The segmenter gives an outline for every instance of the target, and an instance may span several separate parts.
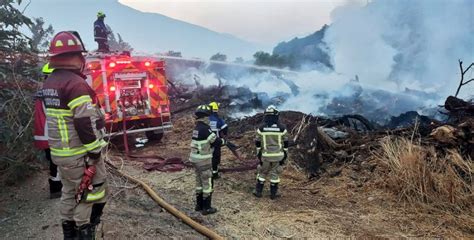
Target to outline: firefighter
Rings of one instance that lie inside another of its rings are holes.
[[[49,177],[48,181],[49,185],[50,199],[58,198],[61,197],[61,192],[62,186],[60,176],[57,167],[52,161],[49,147],[48,142],[48,132],[46,124],[46,120],[45,109],[43,102],[41,100],[41,91],[38,91],[35,101],[34,122],[34,144],[36,148],[44,151],[45,156],[49,163]],[[42,71],[45,80],[52,73],[54,69],[50,68],[48,63],[43,66]]]
[[[55,35],[50,44],[50,67],[55,69],[44,83],[42,90],[42,99],[45,105],[49,138],[49,146],[51,150],[52,161],[58,166],[63,186],[60,209],[64,239],[95,239],[95,229],[100,220],[105,203],[107,192],[106,174],[105,165],[101,153],[107,142],[103,141],[104,131],[104,117],[94,92],[85,81],[85,76],[81,73],[85,65],[85,60],[82,53],[86,51],[77,32],[69,32],[63,31]]]
[[[110,33],[106,26],[104,22],[106,15],[101,11],[100,10],[97,14],[97,19],[94,23],[94,38],[97,43],[98,43],[98,51],[106,53],[109,52],[108,37]]]
[[[208,124],[208,118],[211,113],[211,108],[207,105],[201,105],[195,110],[196,125],[193,131],[191,146],[190,161],[193,165],[195,169],[196,179],[196,205],[195,210],[200,211],[204,215],[212,214],[217,212],[217,209],[212,207],[212,194],[213,190],[212,177],[212,156],[213,148],[222,144],[220,140],[215,133],[212,132],[210,127]]]
[[[278,185],[280,181],[279,176],[281,173],[288,157],[288,140],[287,131],[284,125],[279,122],[279,111],[274,105],[269,105],[264,112],[264,124],[258,128],[255,142],[257,150],[257,156],[260,162],[257,168],[257,179],[256,188],[253,194],[258,198],[262,197],[262,193],[265,181],[268,179],[270,180],[270,199],[277,199]]]
[[[218,114],[220,103],[215,102],[211,102],[208,106],[212,109],[212,113],[209,117],[209,121],[211,129],[222,141],[222,145],[226,145],[226,138],[228,130],[228,127],[224,120],[220,118]],[[221,145],[214,147],[212,159],[212,176],[213,180],[218,179],[219,177],[219,166],[221,159]]]

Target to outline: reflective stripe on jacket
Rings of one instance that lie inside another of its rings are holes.
[[[46,111],[49,139],[49,144],[52,156],[61,157],[79,157],[91,153],[96,154],[100,152],[102,148],[106,143],[103,139],[105,128],[104,115],[96,99],[94,91],[87,84],[84,78],[80,74],[67,70],[55,70],[44,83],[42,91],[42,98],[46,107]]]
[[[107,40],[108,30],[103,20],[104,19],[97,19],[94,23],[94,39],[97,40]]]
[[[262,158],[271,161],[281,161],[284,156],[284,151],[287,151],[288,145],[288,141],[287,130],[283,125],[279,124],[274,124],[270,125],[266,125],[262,126],[257,129],[256,139],[257,151],[261,151]]]
[[[208,124],[204,122],[205,120],[199,118],[196,122],[196,126],[193,131],[192,141],[191,142],[191,146],[190,161],[193,162],[208,160],[212,159],[212,155],[213,149],[212,144],[218,140],[217,135],[212,132]]]
[[[224,120],[219,117],[217,113],[212,113],[209,117],[209,124],[212,131],[220,138],[225,137],[223,136],[227,135],[227,129],[228,127]]]

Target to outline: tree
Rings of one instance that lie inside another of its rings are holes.
[[[49,25],[45,30],[44,25],[45,23],[42,17],[39,18],[33,18],[33,23],[29,26],[30,30],[32,33],[31,42],[32,48],[36,51],[40,52],[45,51],[48,47],[48,43],[54,32],[52,25]]]
[[[0,183],[8,183],[13,184],[25,177],[28,172],[32,167],[30,161],[36,158],[37,155],[31,147],[32,135],[33,97],[37,88],[37,83],[40,78],[38,68],[38,57],[35,53],[36,49],[32,46],[33,39],[18,30],[22,28],[32,29],[33,25],[33,21],[25,15],[14,6],[15,2],[19,5],[22,1],[2,0],[0,3],[0,102],[2,103],[0,109],[0,125]],[[47,31],[38,29],[38,32]]]
[[[133,51],[133,49],[129,43],[124,41],[119,33],[117,33],[117,37],[116,39],[115,35],[110,27],[110,26],[107,25],[107,27],[110,33],[108,36],[108,41],[110,50],[113,51],[120,51],[118,52],[125,51]]]
[[[257,52],[252,56],[256,59],[255,60],[254,64],[260,66],[270,66],[279,67],[281,68],[290,66],[291,61],[291,58],[286,58],[285,56],[277,55],[279,54],[275,54],[269,55],[271,54],[261,51]]]
[[[219,53],[217,53],[212,56],[211,56],[210,60],[214,61],[218,61],[225,62],[227,60],[227,56],[218,52]]]
[[[234,63],[243,63],[244,61],[245,60],[241,57],[237,57],[234,61]]]
[[[174,51],[170,50],[168,52],[164,53],[165,56],[180,57],[182,57],[182,53],[178,51]]]

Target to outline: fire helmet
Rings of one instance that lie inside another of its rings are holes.
[[[77,53],[86,52],[79,35],[77,32],[63,31],[58,33],[57,33],[53,38],[50,44],[49,50],[50,56],[54,56],[67,53]]]
[[[209,106],[212,110],[214,112],[218,112],[219,110],[220,103],[216,102],[211,102],[209,105]]]
[[[279,115],[279,111],[274,105],[270,105],[265,109],[264,114],[267,115],[274,115],[278,116]]]
[[[197,118],[200,118],[209,116],[211,113],[211,108],[207,105],[201,105],[199,106],[198,106],[194,113]]]
[[[54,70],[54,68],[50,68],[49,65],[49,63],[46,63],[42,68],[42,73],[46,75],[47,75],[51,74]]]
[[[99,18],[105,18],[106,17],[105,13],[101,12],[103,11],[98,11],[97,16]]]

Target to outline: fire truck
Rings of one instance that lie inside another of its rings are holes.
[[[124,127],[128,133],[135,133],[144,132],[149,140],[160,140],[165,132],[170,130],[172,127],[170,116],[170,112],[167,81],[165,73],[165,64],[164,60],[151,57],[137,56],[131,56],[129,52],[124,52],[120,53],[91,53],[86,56],[86,67],[85,72],[88,84],[95,90],[101,106],[105,113],[107,133],[108,137],[123,134]]]

